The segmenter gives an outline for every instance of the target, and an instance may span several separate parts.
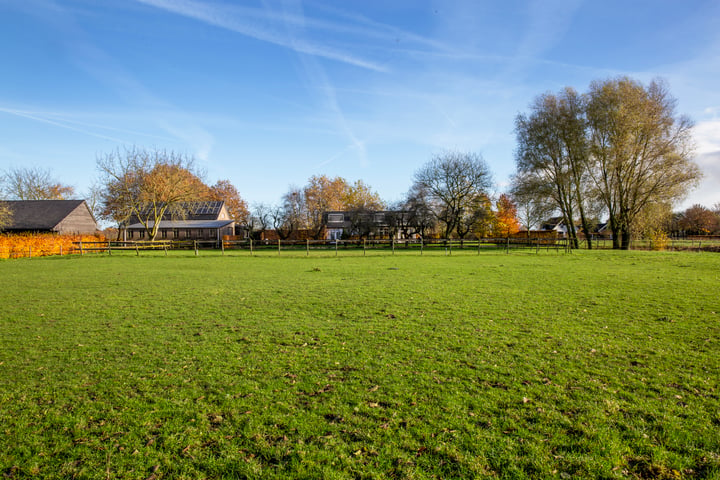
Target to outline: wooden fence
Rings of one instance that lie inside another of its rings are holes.
[[[218,250],[223,254],[244,252],[250,255],[260,252],[269,252],[303,254],[308,256],[313,252],[324,252],[338,255],[342,252],[366,255],[369,252],[394,254],[402,252],[422,255],[426,253],[450,255],[454,252],[475,253],[479,254],[484,251],[500,251],[508,254],[514,251],[532,253],[548,252],[561,253],[573,253],[566,238],[510,238],[485,238],[477,240],[448,239],[376,240],[362,240],[354,239],[333,241],[325,240],[267,240],[255,241],[250,239],[238,240],[225,239],[219,244],[214,240],[189,240],[177,241],[165,240],[153,241],[86,241],[72,242],[71,247],[55,249],[47,252],[39,252],[30,248],[20,250],[14,249],[12,254],[3,258],[19,258],[44,255],[69,255],[103,254],[110,255],[131,252],[138,256],[147,251],[160,251],[167,255],[170,250],[188,250],[199,256],[201,251]],[[720,251],[720,241],[713,239],[696,239],[669,239],[662,249],[676,251]],[[649,250],[657,248],[648,240],[634,240],[631,244],[631,249]],[[593,248],[602,249],[612,249],[612,241],[606,239],[593,242]],[[580,248],[587,248],[582,240]]]
[[[220,244],[213,240],[204,241],[200,240],[171,241],[167,240],[122,242],[123,241],[77,242],[75,251],[81,255],[95,253],[111,254],[131,251],[138,255],[145,251],[163,251],[166,255],[169,250],[191,250],[198,256],[202,250],[220,250],[223,255],[227,252],[235,252],[244,251],[251,255],[257,252],[275,251],[279,254],[293,252],[304,252],[307,256],[313,251],[334,252],[336,256],[341,252],[360,252],[364,255],[371,251],[393,253],[402,251],[407,252],[415,252],[422,256],[425,252],[452,255],[452,251],[477,252],[492,250],[507,252],[523,249],[537,253],[541,250],[568,253],[569,249],[567,242],[561,239],[493,238],[476,240],[446,239],[434,239],[426,240],[418,239],[397,241],[393,239],[371,240],[360,240],[356,239],[332,241],[328,240],[267,240],[255,241],[251,239],[235,240],[224,239]]]

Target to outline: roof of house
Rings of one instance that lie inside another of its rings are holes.
[[[84,200],[28,200],[24,201],[5,201],[12,213],[10,224],[5,227],[4,230],[13,231],[41,231],[45,230],[52,231],[67,217],[81,205],[86,203]],[[88,208],[88,214],[91,215]]]
[[[159,226],[160,229],[209,229],[220,228],[234,224],[234,220],[161,220]],[[127,229],[138,230],[142,230],[146,228],[140,223],[135,223],[128,226]],[[149,227],[152,228],[155,222],[149,222]]]
[[[172,220],[173,215],[176,211],[180,210],[184,212],[184,216],[186,220],[217,220],[223,209],[224,201],[196,201],[194,202],[184,202],[174,205],[174,208],[165,212],[163,216],[163,220]],[[145,209],[140,211],[141,217],[147,217],[154,207],[149,203]],[[137,216],[133,216],[130,221],[134,223],[138,221]]]
[[[561,215],[556,217],[552,217],[543,222],[544,225],[558,225],[562,223],[564,223],[564,219]]]

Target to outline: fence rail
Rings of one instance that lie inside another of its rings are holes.
[[[564,239],[533,238],[486,238],[478,240],[448,239],[414,239],[410,240],[378,239],[316,240],[223,240],[219,245],[215,240],[154,241],[123,241],[77,242],[77,250],[80,254],[91,253],[106,253],[110,255],[114,252],[132,251],[139,255],[146,250],[163,250],[166,255],[169,250],[193,250],[197,256],[201,250],[220,250],[224,255],[226,251],[246,251],[252,254],[261,251],[294,252],[304,251],[308,255],[313,251],[333,251],[337,254],[341,251],[362,251],[364,255],[369,251],[387,251],[393,253],[397,251],[417,252],[421,255],[427,252],[443,252],[450,256],[454,250],[468,251],[501,250],[508,252],[519,249],[550,250],[557,252],[569,252],[569,245]]]
[[[569,253],[573,251],[566,238],[486,238],[470,240],[456,239],[409,239],[405,240],[383,239],[305,240],[232,240],[226,239],[221,242],[214,240],[169,240],[147,241],[75,241],[68,247],[56,246],[49,248],[29,247],[22,249],[15,248],[6,252],[0,251],[0,258],[17,258],[54,255],[112,254],[131,251],[138,256],[144,251],[163,251],[166,256],[169,250],[190,250],[199,255],[200,251],[219,250],[223,253],[244,251],[249,253],[275,251],[279,254],[292,252],[309,254],[315,251],[334,252],[336,256],[341,252],[360,252],[364,255],[370,252],[414,252],[420,255],[427,253],[452,255],[453,251],[472,252],[493,251],[502,251],[509,253],[513,251]],[[715,238],[694,237],[683,239],[669,239],[659,248],[649,240],[632,240],[631,249],[649,250],[656,249],[675,251],[713,251],[720,252],[720,240]],[[592,248],[601,249],[612,249],[612,241],[608,239],[594,239]],[[584,239],[580,244],[580,249],[587,248]]]

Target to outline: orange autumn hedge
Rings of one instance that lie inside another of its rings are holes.
[[[80,253],[79,246],[73,242],[102,242],[107,241],[103,235],[68,235],[46,234],[21,234],[19,235],[0,235],[0,259],[28,257],[30,255],[34,257],[53,255]]]

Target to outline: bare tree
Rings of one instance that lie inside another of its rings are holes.
[[[513,176],[511,184],[511,195],[517,207],[518,217],[522,225],[527,231],[528,238],[530,235],[530,231],[539,226],[543,221],[551,216],[556,211],[557,206],[549,197],[544,195],[532,187],[532,182],[524,179],[522,174],[517,174]]]
[[[407,194],[402,208],[407,211],[406,223],[414,228],[421,237],[425,238],[427,234],[435,228],[436,223],[436,219],[431,201],[430,196],[426,188],[416,183]]]
[[[97,159],[97,166],[101,175],[102,193],[103,217],[117,222],[119,227],[125,226],[132,219],[142,224],[151,240],[155,239],[162,219],[167,215],[173,218],[184,218],[186,213],[182,207],[184,202],[195,201],[206,197],[208,188],[200,179],[200,174],[196,171],[193,159],[184,155],[166,151],[156,150],[150,151],[134,147],[123,151],[117,150]]]
[[[515,189],[524,193],[527,199],[530,194],[536,199],[543,197],[550,198],[562,215],[568,230],[568,236],[575,249],[579,246],[575,224],[576,215],[579,215],[583,229],[586,235],[588,248],[592,248],[589,220],[586,214],[589,151],[585,128],[584,109],[581,96],[571,88],[566,88],[558,94],[544,94],[535,99],[529,115],[518,115],[515,128],[518,142],[518,149],[516,154],[517,174],[514,180]]]
[[[466,207],[461,210],[457,221],[456,232],[459,238],[464,238],[471,233],[485,233],[485,225],[489,226],[492,222],[493,216],[491,202],[488,196],[484,194],[478,194],[470,199]]]
[[[414,190],[425,192],[436,217],[443,226],[442,236],[447,237],[454,232],[460,223],[462,215],[471,208],[478,195],[485,194],[490,187],[492,182],[490,170],[481,155],[475,153],[453,152],[448,152],[443,154],[436,155],[415,173]]]
[[[13,168],[6,171],[2,177],[3,189],[6,196],[11,199],[22,200],[64,200],[71,199],[74,194],[74,187],[62,184],[54,179],[51,171],[35,167],[33,168]]]
[[[264,203],[257,203],[253,205],[251,219],[252,231],[257,232],[257,238],[261,238],[264,232],[268,230],[272,225],[273,221],[272,212],[272,207]]]
[[[593,161],[590,171],[596,190],[607,211],[613,235],[613,248],[629,249],[634,220],[647,205],[655,203],[673,203],[681,198],[699,181],[701,174],[697,165],[691,160],[693,147],[691,136],[692,122],[686,117],[677,117],[675,113],[676,102],[662,82],[653,81],[647,87],[636,81],[626,77],[593,82],[587,95],[587,115]]]
[[[273,227],[281,239],[287,239],[296,231],[305,228],[308,224],[308,216],[305,209],[305,200],[303,191],[296,187],[291,186],[288,191],[283,197],[282,204],[272,207],[269,215],[272,221]]]

